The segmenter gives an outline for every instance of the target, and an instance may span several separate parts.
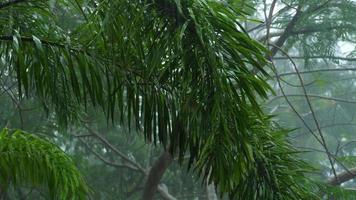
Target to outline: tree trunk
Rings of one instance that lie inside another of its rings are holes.
[[[163,153],[156,162],[155,162],[150,170],[145,186],[142,199],[145,200],[153,200],[154,196],[156,192],[161,179],[162,178],[164,173],[169,166],[172,162],[173,158],[171,154],[168,152],[163,152]]]

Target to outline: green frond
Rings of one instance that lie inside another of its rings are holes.
[[[252,147],[254,150],[253,154],[254,164],[246,168],[246,172],[241,173],[242,170],[238,171],[234,171],[228,175],[231,176],[241,177],[234,187],[234,191],[229,195],[233,199],[289,199],[316,199],[314,200],[320,199],[320,196],[315,193],[319,190],[311,179],[306,178],[305,176],[315,171],[306,163],[300,160],[299,153],[290,143],[286,142],[286,138],[289,131],[281,129],[278,125],[266,119],[261,121],[257,121],[256,124],[251,124],[251,129],[249,130],[253,133],[249,139]],[[236,151],[236,155],[240,154]]]
[[[41,34],[38,30],[48,31],[47,27],[40,27],[36,31],[20,28],[0,40],[1,67],[6,67],[9,72],[16,73],[20,91],[30,95],[34,91],[36,95],[42,98],[45,105],[51,108],[68,123],[79,115],[77,111],[89,103],[102,108],[109,118],[113,120],[119,118],[122,123],[141,130],[146,140],[161,144],[166,147],[181,160],[188,151],[190,156],[189,164],[207,181],[212,181],[217,184],[221,193],[228,193],[239,199],[299,199],[307,195],[302,185],[287,174],[294,174],[303,180],[303,167],[287,150],[292,147],[278,137],[266,119],[258,103],[260,98],[266,98],[270,88],[265,80],[268,76],[264,68],[268,63],[265,58],[266,52],[263,46],[249,37],[238,22],[248,19],[243,12],[228,6],[222,1],[198,0],[115,1],[101,0],[87,6],[89,11],[83,10],[89,23],[84,24],[63,42],[63,33],[51,31],[50,37]],[[41,15],[34,10],[35,15]]]
[[[51,199],[67,200],[68,199],[85,199],[89,190],[84,180],[72,161],[66,154],[55,145],[45,140],[20,130],[10,131],[7,129],[3,129],[0,133],[0,184],[3,190],[11,185],[15,186],[27,186],[48,188]]]

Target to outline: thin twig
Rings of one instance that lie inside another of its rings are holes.
[[[313,131],[305,121],[303,118],[296,109],[288,98],[288,96],[285,92],[283,88],[279,77],[277,76],[276,75],[277,79],[276,77],[277,82],[282,94],[280,97],[283,97],[286,101],[289,106],[301,121],[303,124],[307,129],[315,138],[321,145],[321,143],[322,141],[315,135]],[[277,74],[277,71],[275,66],[273,62],[273,61],[271,62],[272,68],[275,74]]]
[[[87,126],[84,127],[90,132],[90,133],[96,137],[110,149],[114,152],[122,159],[126,162],[130,163],[131,164],[138,169],[144,173],[147,174],[147,171],[139,164],[133,161],[129,158],[123,153],[112,145],[109,141],[107,141],[104,137],[97,133],[89,127]]]
[[[343,57],[337,56],[330,56],[324,55],[326,56],[320,55],[316,55],[318,56],[304,56],[306,57],[300,56],[290,56],[290,58],[295,59],[322,59],[337,60],[354,61],[356,61],[356,58]],[[289,60],[289,58],[287,57],[280,56],[276,57],[273,57],[274,60]]]
[[[340,173],[335,177],[330,179],[328,182],[329,184],[334,185],[338,185],[347,181],[355,177],[356,177],[356,168],[352,168],[350,169],[343,164],[343,163],[338,160],[336,154],[331,154],[330,152],[330,156],[334,158],[334,159],[345,171]],[[309,147],[302,147],[300,146],[296,148],[302,149],[306,149],[322,153],[326,153],[325,151]],[[337,181],[337,179],[340,177],[342,177],[341,180]],[[342,176],[345,176],[346,174],[347,178],[346,179]]]
[[[265,7],[264,5],[265,9],[265,13],[266,29],[267,33],[266,34],[266,39],[267,45],[269,44],[269,40],[270,28],[272,21],[273,14],[274,10],[277,0],[273,0],[271,4],[268,16],[267,17],[266,10],[266,3],[264,0]]]
[[[313,94],[308,94],[306,95],[310,98],[315,98],[322,99],[326,100],[339,102],[352,104],[356,104],[356,101],[354,101],[338,98],[331,97],[327,97],[319,95]],[[285,95],[278,95],[268,100],[268,104],[280,98],[284,98],[284,96]],[[285,96],[290,97],[305,97],[305,95],[301,94],[286,94]]]
[[[308,74],[312,73],[327,72],[331,72],[342,71],[340,72],[349,71],[356,71],[356,68],[336,68],[332,69],[320,69],[304,71],[300,71],[299,74]],[[279,77],[283,76],[296,75],[298,74],[295,72],[285,72],[287,73],[282,73],[278,74]]]
[[[110,161],[106,159],[98,153],[92,149],[89,145],[89,144],[86,143],[83,138],[78,137],[79,141],[80,141],[85,145],[87,149],[91,151],[95,156],[106,164],[113,167],[118,168],[126,168],[136,171],[141,171],[135,167],[131,165],[125,164],[118,164]]]
[[[317,128],[321,142],[322,145],[325,150],[329,161],[331,165],[332,171],[337,182],[338,180],[337,174],[336,172],[332,158],[330,152],[328,148],[323,134],[321,130],[320,125],[318,121],[313,108],[306,89],[301,75],[300,74],[297,66],[293,59],[290,58],[291,64],[292,62],[293,67],[296,72],[298,76],[298,78],[302,87],[303,92],[309,108],[311,112],[312,116],[313,119]],[[288,53],[283,50],[277,46],[272,44],[272,45],[286,56],[289,57]]]
[[[88,135],[94,136],[98,139],[117,154],[122,159],[131,165],[124,164],[124,165],[113,163],[109,161],[104,158],[99,154],[93,150],[91,148],[88,144],[86,144],[82,137],[83,135],[73,135],[75,136],[82,142],[84,142],[84,143],[88,149],[102,161],[110,166],[115,167],[120,167],[120,168],[124,167],[140,172],[145,176],[148,176],[148,172],[139,164],[125,156],[122,152],[117,149],[103,137],[87,126],[84,127],[91,133],[89,134],[85,134],[85,136],[90,136]],[[171,195],[164,184],[159,184],[157,190],[165,200],[176,200],[176,198]]]

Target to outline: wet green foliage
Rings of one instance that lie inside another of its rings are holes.
[[[197,0],[118,1],[99,0],[78,2],[66,5],[66,1],[49,4],[35,1],[30,3],[18,4],[0,9],[0,14],[12,22],[2,24],[7,31],[1,32],[0,41],[1,71],[15,75],[18,85],[18,97],[38,96],[49,113],[54,111],[62,126],[67,126],[79,121],[83,118],[85,112],[92,106],[100,107],[106,115],[108,121],[125,125],[140,132],[147,141],[164,146],[182,162],[185,155],[189,155],[189,167],[207,182],[214,182],[221,194],[229,194],[232,199],[309,199],[318,198],[313,194],[314,189],[304,175],[309,169],[306,164],[298,160],[295,150],[286,140],[284,131],[274,126],[270,119],[263,113],[259,101],[267,97],[271,89],[266,79],[270,78],[267,73],[266,48],[248,36],[241,23],[249,20],[245,6],[232,6],[223,1]],[[51,12],[64,7],[77,12],[75,29],[66,32],[60,26]],[[28,6],[25,13],[20,13],[21,6]],[[22,19],[11,21],[13,17]]]
[[[89,192],[89,189],[77,168],[75,166],[72,160],[60,149],[56,145],[38,137],[19,130],[11,131],[4,129],[0,133],[0,153],[1,157],[0,162],[0,184],[3,191],[5,191],[9,186],[13,186],[17,187],[22,186],[32,186],[48,188],[50,198],[62,200],[67,199],[86,199]]]

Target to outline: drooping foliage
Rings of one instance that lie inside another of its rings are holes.
[[[60,149],[55,145],[45,140],[28,133],[19,130],[11,131],[7,129],[3,129],[0,133],[0,153],[1,157],[0,162],[0,184],[3,192],[10,186],[20,187],[21,186],[27,186],[43,188],[48,188],[49,194],[51,199],[85,199],[89,191],[87,186],[80,173],[75,166],[72,160]]]
[[[55,110],[61,121],[67,124],[78,118],[88,104],[101,107],[110,119],[115,120],[142,131],[146,140],[161,144],[181,159],[189,152],[191,167],[206,180],[215,183],[222,194],[229,193],[234,199],[288,199],[313,198],[312,193],[308,193],[303,185],[303,166],[294,157],[294,151],[287,151],[291,147],[271,128],[258,103],[259,98],[266,98],[269,87],[265,81],[268,77],[264,69],[267,63],[265,59],[266,50],[246,34],[239,22],[248,19],[243,10],[230,6],[223,1],[198,0],[164,1],[114,1],[84,1],[84,6],[78,5],[83,17],[78,28],[69,33],[64,31],[53,22],[50,12],[63,5],[23,1],[4,7],[0,7],[1,14],[8,18],[14,17],[8,14],[24,6],[28,7],[25,14],[15,15],[23,20],[11,20],[11,33],[1,32],[1,67],[3,72],[16,74],[21,98],[23,93],[29,96],[35,94],[41,98],[45,107]],[[120,114],[114,115],[116,109]],[[298,177],[290,177],[293,173]]]

